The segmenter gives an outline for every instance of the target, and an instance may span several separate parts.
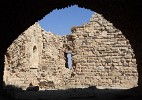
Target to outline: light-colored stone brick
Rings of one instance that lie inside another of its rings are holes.
[[[43,86],[40,86],[40,90],[53,89],[58,89],[79,88],[77,87],[83,88],[91,86],[98,86],[110,88],[114,87],[131,88],[137,85],[138,75],[136,65],[137,67],[136,60],[134,57],[133,51],[128,40],[124,36],[121,31],[115,28],[112,23],[104,19],[102,15],[95,13],[92,17],[89,22],[80,26],[74,27],[73,33],[69,35],[61,37],[61,36],[53,34],[54,33],[44,31],[39,25],[40,24],[36,23],[21,34],[12,44],[7,50],[7,52],[5,55],[5,60],[4,79],[5,83],[18,86],[26,89],[31,82],[34,85],[38,85],[44,82]],[[65,63],[66,65],[66,53],[71,53],[72,57],[72,68],[66,68]]]

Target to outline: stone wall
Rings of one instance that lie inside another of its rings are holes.
[[[90,22],[81,26],[77,27],[73,27],[72,30],[73,34],[66,36],[68,40],[66,46],[69,45],[68,48],[72,52],[73,70],[76,74],[74,79],[73,77],[69,84],[70,85],[77,86],[81,85],[81,87],[84,86],[90,86],[94,85],[99,87],[120,87],[129,88],[137,85],[137,74],[136,61],[134,57],[133,51],[129,42],[123,35],[121,31],[115,28],[109,21],[105,20],[102,16],[98,14],[94,14],[90,20]]]
[[[37,23],[36,24],[32,26],[29,28],[18,37],[11,45],[7,50],[7,53],[5,55],[5,65],[4,76],[4,80],[6,84],[10,84],[18,86],[26,87],[28,86],[26,85],[31,83],[31,80],[35,86],[37,82],[36,76],[37,76],[38,65],[39,67],[41,63],[42,47],[42,34],[39,33],[41,33]]]
[[[95,13],[87,24],[83,24],[82,26],[72,27],[72,34],[62,37],[49,32],[44,31],[40,26],[36,23],[20,35],[12,44],[8,49],[5,55],[5,61],[4,80],[6,84],[10,84],[18,86],[24,89],[28,87],[30,83],[34,85],[38,85],[42,89],[57,89],[78,88],[82,88],[91,86],[113,88],[129,88],[137,86],[137,81],[138,77],[136,65],[135,55],[134,55],[128,40],[123,36],[122,32],[114,27],[110,22],[106,20],[99,14]],[[67,57],[66,57],[69,52],[72,56],[72,68],[67,68]]]

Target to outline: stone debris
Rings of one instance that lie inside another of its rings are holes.
[[[40,27],[38,23],[36,23],[21,34],[11,45],[7,50],[5,57],[4,82],[7,84],[18,86],[26,90],[31,82],[35,86],[39,86],[39,90],[56,89],[82,88],[90,87],[91,86],[111,88],[115,87],[126,88],[131,88],[137,86],[138,75],[137,70],[137,66],[135,56],[129,42],[122,33],[122,32],[114,27],[113,24],[103,18],[103,16],[95,12],[89,22],[80,26],[76,26],[71,29],[72,33],[68,35],[62,37],[58,35],[56,35],[51,32],[46,32]],[[69,52],[72,56],[72,68],[67,68],[67,60],[66,56]]]

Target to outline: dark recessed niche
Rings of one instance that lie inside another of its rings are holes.
[[[33,48],[33,53],[37,52],[37,47],[35,45]]]

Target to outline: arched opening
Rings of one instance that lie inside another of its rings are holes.
[[[23,49],[23,51],[19,51],[19,54],[25,53],[23,55],[19,55],[19,59],[29,54],[30,60],[27,56],[24,67],[30,67],[29,72],[31,71],[31,78],[34,77],[33,80],[36,84],[41,83],[34,76],[38,76],[40,80],[49,81],[53,81],[54,83],[58,83],[54,86],[58,88],[63,88],[68,86],[72,88],[81,87],[81,88],[86,87],[93,86],[107,88],[131,88],[137,86],[137,72],[135,56],[131,47],[128,41],[120,30],[115,28],[112,23],[108,21],[100,14],[94,13],[90,19],[88,23],[82,23],[82,25],[71,28],[72,33],[68,35],[64,36],[60,36],[56,35],[51,32],[47,32],[42,29],[38,23],[36,23],[32,26],[27,29],[13,45],[11,49],[14,50],[14,47],[16,47],[16,44],[21,45],[17,42],[24,40],[22,44],[24,43],[28,45],[22,47],[18,46],[19,50],[23,48],[28,48],[30,49]],[[26,41],[22,38],[24,35],[24,38],[31,37]],[[57,80],[58,79],[62,79],[62,81],[54,80],[55,76]],[[73,75],[71,74],[75,72],[74,77],[68,77]],[[44,66],[48,70],[42,70]],[[41,44],[37,43],[42,40]],[[39,51],[40,52],[41,59],[39,56]],[[133,81],[128,83],[131,79]],[[29,59],[30,63],[26,60]],[[28,32],[34,32],[30,34]],[[43,48],[39,47],[43,45]],[[12,55],[11,51],[9,51]],[[62,85],[64,81],[64,85]],[[46,90],[46,85],[45,88]]]
[[[110,19],[114,22],[117,27],[121,27],[119,28],[122,29],[125,35],[130,41],[130,42],[132,45],[132,46],[134,49],[137,59],[138,67],[139,75],[140,75],[141,72],[141,57],[139,55],[141,54],[139,54],[140,52],[138,51],[141,51],[141,47],[140,45],[141,41],[140,38],[141,40],[141,35],[139,33],[141,33],[141,31],[139,28],[138,30],[134,29],[133,25],[135,25],[140,28],[139,24],[141,23],[137,21],[139,20],[132,20],[133,19],[137,18],[132,15],[128,13],[129,11],[130,10],[135,13],[137,11],[134,11],[134,9],[130,9],[132,8],[128,6],[128,7],[125,6],[125,7],[123,7],[124,5],[122,7],[123,10],[124,8],[127,10],[125,10],[126,12],[121,12],[121,10],[120,9],[118,10],[116,6],[107,6],[109,8],[114,10],[110,10],[106,9],[109,10],[105,12],[105,10],[106,6],[102,7],[104,6],[103,5],[104,3],[104,5],[107,5],[107,2],[106,4],[103,2],[103,4],[102,3],[98,2],[100,3],[95,3],[91,2],[93,6],[89,6],[92,5],[87,3],[89,2],[81,3],[75,2],[78,4],[83,7],[89,8],[95,10],[95,8],[98,12],[103,13],[106,17],[106,18]],[[117,13],[114,12],[118,12],[120,11],[119,15],[120,13],[121,14],[118,18],[117,16],[116,19],[111,17],[114,16],[118,15]],[[140,86],[141,82],[140,80],[142,79],[139,78],[139,84]],[[31,23],[29,22],[30,24],[35,21],[36,20],[38,19],[34,19]],[[126,23],[129,23],[130,20],[132,21],[130,25]],[[137,25],[135,22],[136,21],[139,23]],[[133,33],[137,33],[139,34],[134,35]],[[121,4],[121,3],[123,4],[123,2],[119,3]],[[64,6],[60,6],[58,7],[62,7]],[[128,10],[127,8],[131,8]],[[126,19],[126,18],[130,18],[130,19]],[[97,6],[97,4],[98,4],[100,5]],[[133,2],[129,3],[131,4]],[[29,24],[27,25],[28,27],[29,25]],[[25,28],[24,26],[23,30]],[[4,40],[2,39],[0,39],[0,40]],[[10,43],[9,41],[8,45]],[[118,2],[118,4],[117,7],[119,4]],[[114,7],[115,9],[112,8]],[[37,17],[40,18],[42,17]],[[125,22],[124,24],[122,23]],[[43,16],[42,14],[41,16]],[[17,34],[19,34],[18,32]],[[67,4],[68,6],[68,3]],[[135,6],[135,3],[134,4]],[[96,5],[96,8],[95,6]],[[130,17],[131,15],[131,18]],[[142,76],[140,76],[139,76],[140,77]]]

